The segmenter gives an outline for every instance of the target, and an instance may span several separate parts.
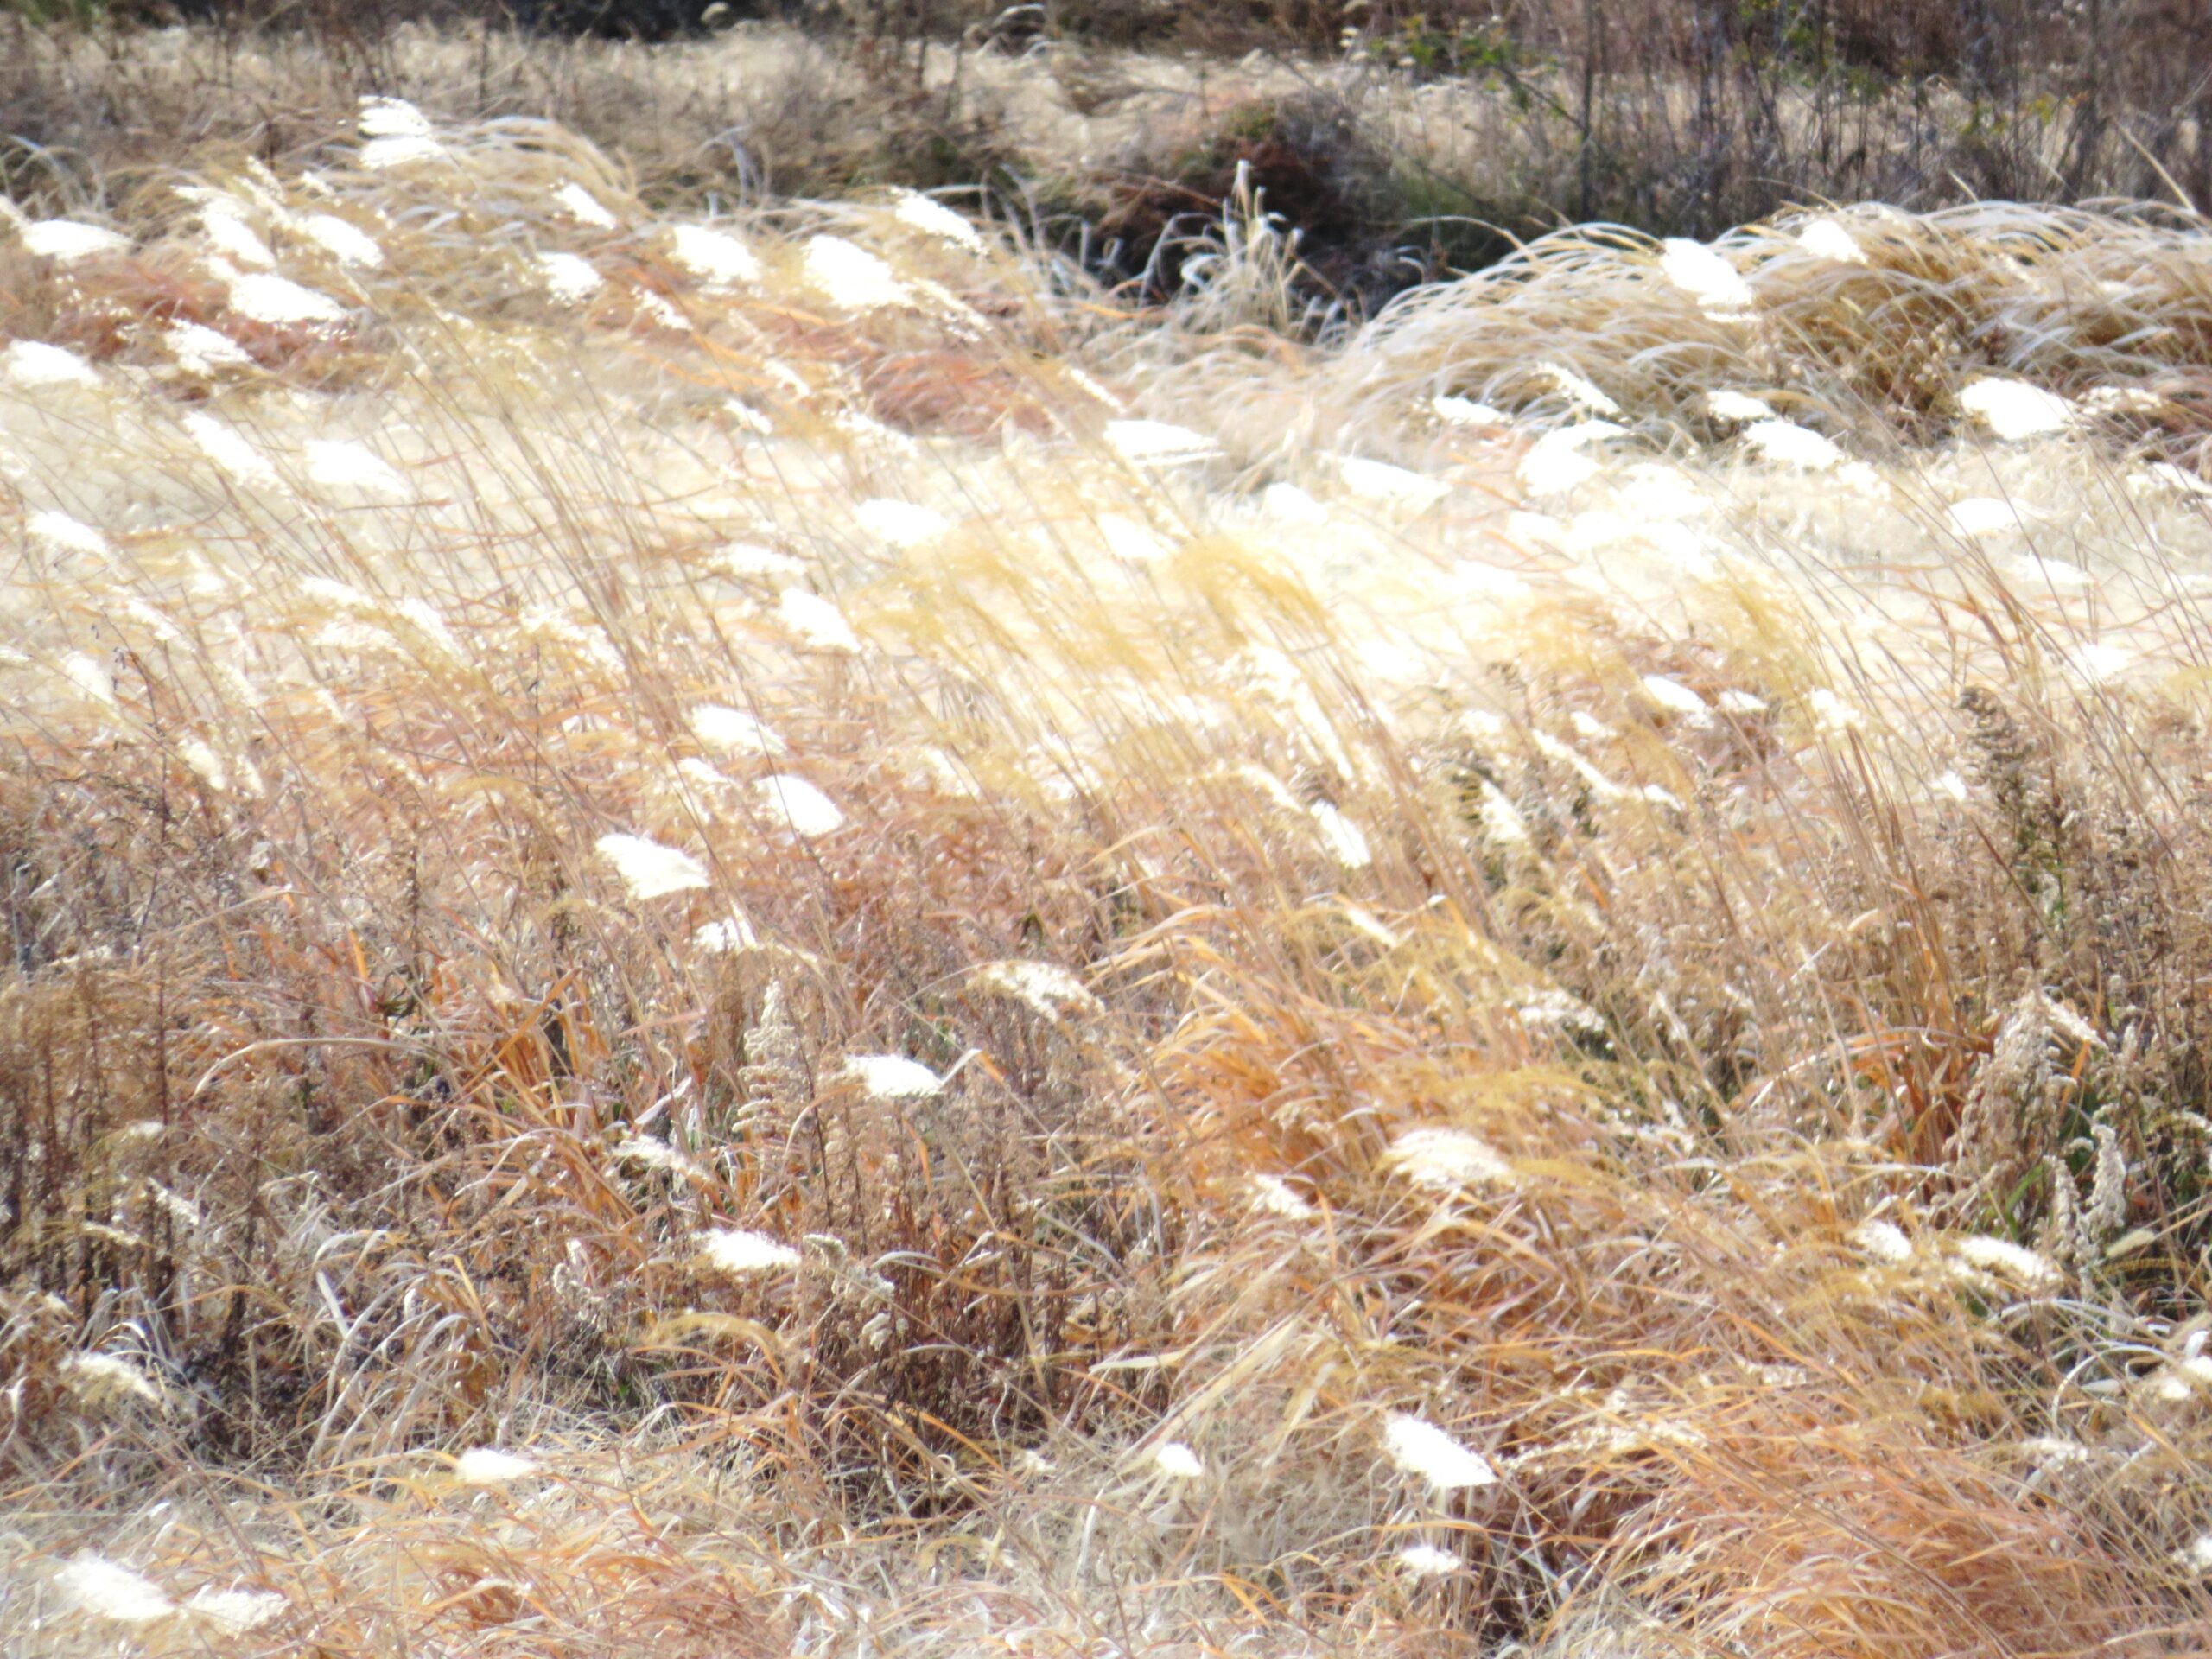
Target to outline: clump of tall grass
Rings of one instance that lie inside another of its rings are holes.
[[[1132,322],[1071,267],[917,198],[663,216],[588,144],[537,124],[450,124],[383,103],[296,170],[217,158],[143,181],[115,216],[24,212],[0,241],[10,344],[0,392],[5,969],[0,982],[0,1466],[13,1494],[4,1629],[22,1651],[378,1649],[715,1652],[1061,1646],[2089,1653],[2205,1629],[2204,1343],[2197,617],[2212,543],[2187,432],[2195,226],[1990,208],[1979,220],[1841,210],[1688,248],[1586,232],[1316,341],[1282,302],[1289,238],[1243,200],[1166,326]]]

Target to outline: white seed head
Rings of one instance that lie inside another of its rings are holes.
[[[579,182],[567,181],[555,192],[555,200],[564,213],[574,220],[595,229],[610,230],[617,228],[618,221],[613,214]]]
[[[235,264],[264,269],[273,266],[276,257],[261,236],[245,218],[245,206],[232,198],[218,195],[201,208],[200,219],[202,232],[219,255]]]
[[[1962,390],[1958,398],[1961,408],[2002,440],[2013,441],[2063,432],[2075,423],[2079,412],[2066,398],[2018,379],[1992,377],[1977,381]]]
[[[1494,847],[1504,849],[1525,849],[1532,845],[1532,836],[1526,820],[1511,799],[1494,784],[1483,779],[1478,811],[1479,821],[1485,840]]]
[[[60,667],[63,678],[89,701],[111,710],[119,708],[113,674],[105,661],[84,652],[68,652],[61,658]]]
[[[1403,1547],[1395,1553],[1395,1560],[1415,1578],[1423,1579],[1442,1577],[1461,1571],[1465,1563],[1451,1552],[1432,1545],[1414,1544]]]
[[[1154,1448],[1151,1457],[1152,1465],[1160,1473],[1173,1479],[1194,1480],[1202,1478],[1205,1472],[1203,1461],[1192,1447],[1179,1440],[1166,1440]]]
[[[465,1485],[485,1487],[496,1486],[540,1474],[543,1466],[534,1459],[491,1447],[478,1447],[461,1452],[455,1460],[454,1474]]]
[[[184,370],[202,375],[217,367],[249,367],[255,362],[250,353],[226,335],[198,323],[178,322],[171,324],[162,335],[163,344]]]
[[[359,156],[362,166],[372,170],[404,165],[412,162],[442,157],[446,153],[430,118],[412,104],[395,98],[369,96],[359,100],[359,128],[365,142]]]
[[[2196,473],[2186,470],[2171,461],[2155,461],[2145,469],[2148,481],[2182,493],[2196,497],[2212,496],[2212,480]]]
[[[1543,364],[1537,366],[1535,372],[1565,396],[1571,406],[1580,412],[1605,417],[1617,416],[1623,411],[1616,402],[1586,378],[1572,369],[1560,364]]]
[[[1328,802],[1318,802],[1308,810],[1322,844],[1344,869],[1352,870],[1366,869],[1373,863],[1371,849],[1364,831],[1337,807]]]
[[[359,164],[366,170],[383,171],[446,158],[449,155],[444,145],[434,137],[401,136],[371,139],[363,144],[358,154]]]
[[[595,267],[581,256],[563,251],[548,251],[537,254],[534,264],[539,280],[553,300],[563,304],[579,304],[603,288],[605,281]]]
[[[2037,1436],[2021,1442],[2018,1449],[2044,1469],[2084,1465],[2091,1460],[2090,1448],[2078,1441],[2050,1436]]]
[[[310,215],[298,223],[300,232],[345,266],[367,270],[380,270],[386,261],[384,251],[376,239],[351,221],[329,213]]]
[[[1691,725],[1701,728],[1711,724],[1712,709],[1703,696],[1691,688],[1665,676],[1646,675],[1641,677],[1641,688],[1652,701],[1669,712],[1681,717]]]
[[[1448,1126],[1431,1125],[1404,1130],[1395,1139],[1382,1160],[1383,1168],[1430,1191],[1451,1192],[1474,1185],[1512,1186],[1516,1178],[1510,1164],[1494,1147],[1471,1133]]]
[[[746,1230],[715,1229],[702,1236],[699,1253],[707,1265],[716,1271],[736,1278],[795,1269],[802,1264],[801,1253],[764,1234]]]
[[[1340,474],[1348,490],[1358,498],[1411,513],[1424,511],[1449,494],[1452,486],[1448,482],[1390,464],[1348,456],[1339,462]]]
[[[1866,716],[1863,711],[1827,687],[1815,687],[1806,694],[1806,705],[1815,730],[1823,735],[1839,736],[1866,725]]]
[[[795,587],[783,589],[779,597],[777,618],[783,626],[810,649],[836,653],[855,654],[861,650],[861,642],[842,612],[833,603],[806,589]]]
[[[1842,452],[1827,437],[1788,420],[1773,419],[1755,422],[1742,434],[1746,443],[1766,462],[1806,471],[1823,471],[1838,466],[1843,460]]]
[[[102,531],[57,510],[43,510],[31,514],[26,521],[26,528],[32,540],[50,550],[104,558],[112,551],[111,543]]]
[[[1104,429],[1105,442],[1122,460],[1132,464],[1158,466],[1204,461],[1221,454],[1217,443],[1185,427],[1153,420],[1131,419],[1109,421]]]
[[[775,774],[760,780],[757,787],[764,812],[802,837],[811,838],[830,836],[845,824],[845,815],[829,797],[810,781],[791,774]]]
[[[742,241],[730,234],[699,225],[680,224],[670,228],[671,255],[678,265],[712,288],[757,283],[761,273],[758,258]]]
[[[2159,1368],[2144,1379],[2144,1385],[2155,1398],[2171,1404],[2194,1400],[2212,1390],[2212,1357],[2200,1353],[2187,1353],[2168,1364]]]
[[[1885,1265],[1900,1266],[1910,1261],[1914,1253],[1911,1241],[1901,1229],[1885,1219],[1872,1217],[1859,1222],[1848,1235],[1853,1245],[1869,1257]]]
[[[404,476],[362,444],[349,441],[309,439],[303,444],[307,474],[313,482],[324,488],[391,500],[406,497],[411,493]]]
[[[1815,257],[1838,263],[1863,265],[1868,263],[1866,252],[1847,228],[1833,218],[1821,217],[1810,220],[1800,229],[1796,238],[1800,247]]]
[[[1708,391],[1704,398],[1707,412],[1715,419],[1735,423],[1748,423],[1775,418],[1775,411],[1763,398],[1738,391],[1724,389]]]
[[[181,425],[200,451],[238,483],[256,487],[273,487],[278,483],[277,475],[266,456],[254,444],[234,428],[203,411],[193,410],[181,416]]]
[[[1524,1027],[1532,1031],[1568,1031],[1595,1034],[1605,1030],[1604,1020],[1584,1001],[1563,989],[1553,987],[1518,999],[1512,1004],[1515,1013]]]
[[[277,327],[334,326],[346,323],[350,316],[345,307],[330,296],[267,271],[232,275],[227,283],[229,305],[233,311],[254,321]]]
[[[1258,1173],[1249,1178],[1253,1207],[1265,1213],[1287,1220],[1301,1221],[1312,1219],[1317,1213],[1311,1205],[1283,1179],[1272,1174]]]
[[[2126,647],[2101,640],[2075,646],[2068,652],[2068,664],[2081,678],[2091,684],[2104,684],[2120,677],[2139,661],[2137,654]]]
[[[1410,1414],[1394,1412],[1387,1417],[1384,1431],[1384,1446],[1392,1463],[1403,1471],[1417,1476],[1439,1492],[1487,1486],[1497,1482],[1497,1472],[1487,1459],[1432,1422]]]
[[[726,954],[757,947],[758,937],[749,920],[741,914],[734,912],[728,918],[702,925],[694,933],[694,944],[699,950],[715,954]]]
[[[1955,534],[1973,539],[2016,531],[2023,526],[2020,514],[2011,502],[1991,497],[1969,497],[1950,504],[1946,510],[1947,526]]]
[[[183,634],[162,611],[134,594],[124,601],[124,612],[150,632],[156,639],[164,644],[175,644],[182,641]]]
[[[736,580],[766,577],[788,579],[802,575],[806,567],[798,558],[751,542],[731,542],[715,550],[708,559],[712,568],[723,575]]]
[[[858,313],[911,305],[912,294],[883,259],[842,238],[823,234],[811,237],[804,251],[804,273],[807,283],[840,308]]]
[[[180,1611],[210,1627],[218,1634],[229,1638],[245,1636],[276,1619],[289,1608],[287,1598],[276,1592],[234,1589],[222,1591],[203,1586],[186,1599]]]
[[[1720,321],[1740,321],[1748,315],[1757,305],[1757,296],[1748,283],[1725,257],[1698,241],[1676,238],[1664,240],[1659,265],[1662,274],[1671,284],[1693,298],[1706,316]]]
[[[1505,428],[1512,423],[1510,416],[1487,404],[1453,395],[1440,394],[1433,397],[1430,407],[1433,414],[1448,425],[1466,427]]]
[[[785,753],[785,745],[781,737],[748,712],[720,704],[706,703],[694,707],[690,713],[690,728],[702,742],[731,753],[771,758]]]
[[[705,1172],[696,1163],[664,1141],[633,1133],[615,1145],[609,1154],[616,1163],[645,1168],[690,1179],[702,1179]]]
[[[2082,406],[2092,412],[2107,415],[2158,415],[2171,407],[2170,400],[2164,396],[2146,387],[2120,385],[2107,385],[2090,389],[2082,400]]]
[[[136,1625],[150,1624],[169,1617],[176,1611],[175,1605],[161,1587],[148,1578],[103,1557],[86,1554],[65,1564],[55,1574],[58,1586],[73,1604],[86,1612],[119,1624]]]
[[[985,247],[975,227],[967,219],[930,197],[909,190],[899,192],[894,217],[902,224],[974,254],[982,255]]]
[[[388,97],[367,96],[359,99],[358,111],[359,131],[365,138],[434,137],[435,124],[417,106],[404,99]]]
[[[227,768],[219,754],[204,739],[188,735],[178,740],[178,753],[187,766],[213,793],[221,794],[228,791],[231,782]]]
[[[629,292],[639,315],[656,326],[676,332],[688,332],[693,328],[692,321],[665,296],[642,288],[632,288]]]
[[[1100,1001],[1073,973],[1058,964],[1028,960],[1005,960],[983,964],[974,971],[969,981],[972,986],[1012,996],[1048,1020],[1075,1013],[1095,1014],[1100,1010]]]
[[[66,219],[47,219],[23,225],[19,233],[27,249],[35,255],[64,264],[97,257],[126,251],[131,245],[129,238],[111,230]]]
[[[856,522],[871,536],[902,550],[921,545],[946,532],[950,524],[943,514],[925,505],[892,499],[878,498],[861,501],[853,509]]]
[[[1610,420],[1586,420],[1548,432],[1536,441],[1522,457],[1517,470],[1522,481],[1534,496],[1564,494],[1596,478],[1602,469],[1599,462],[1585,452],[1594,443],[1625,435],[1625,429]]]
[[[613,865],[634,900],[643,901],[682,892],[707,888],[711,883],[706,868],[690,855],[643,836],[618,833],[601,836],[595,843],[598,852]]]
[[[754,435],[765,436],[772,435],[775,429],[774,423],[767,414],[738,398],[731,397],[724,400],[722,407],[738,429]]]
[[[900,1055],[877,1054],[849,1056],[842,1068],[842,1075],[858,1083],[870,1097],[881,1100],[902,1100],[925,1098],[938,1095],[943,1089],[943,1079],[927,1066]]]
[[[1977,1235],[1952,1239],[1948,1246],[1952,1255],[1970,1268],[1990,1273],[2031,1291],[2052,1288],[2063,1278],[2056,1266],[2033,1250],[2005,1239]]]
[[[159,1383],[131,1361],[114,1355],[92,1351],[79,1351],[65,1356],[56,1369],[72,1392],[88,1405],[99,1408],[129,1401],[159,1406],[166,1397]]]
[[[0,372],[14,385],[29,389],[65,385],[86,388],[99,385],[99,373],[79,354],[65,347],[35,340],[23,340],[12,342],[0,356]]]

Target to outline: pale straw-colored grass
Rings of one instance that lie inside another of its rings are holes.
[[[2202,229],[2142,215],[1837,208],[1685,250],[1585,231],[1317,343],[1264,303],[1287,245],[1255,197],[1230,203],[1205,284],[1173,318],[1127,316],[1065,267],[904,198],[660,216],[573,136],[517,121],[456,126],[381,105],[295,170],[181,159],[64,251],[0,239],[9,332],[35,347],[0,389],[0,848],[8,960],[0,980],[0,1465],[8,1486],[0,1639],[12,1652],[1064,1653],[2151,1654],[2205,1636],[2204,1078],[2203,603],[2212,541],[2198,480]],[[184,185],[232,190],[286,302],[215,245]],[[586,260],[603,285],[556,294],[542,272]]]

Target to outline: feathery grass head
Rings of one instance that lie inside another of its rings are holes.
[[[715,1229],[702,1236],[700,1252],[702,1259],[715,1271],[735,1278],[790,1270],[801,1265],[800,1253],[759,1232],[738,1229]]]
[[[609,833],[600,837],[595,844],[600,855],[613,865],[632,899],[643,901],[709,887],[711,881],[704,867],[690,855],[645,837],[624,833]]]
[[[1494,1484],[1498,1476],[1488,1460],[1427,1420],[1405,1413],[1391,1413],[1384,1423],[1383,1445],[1393,1465],[1415,1476],[1437,1492],[1446,1492]]]
[[[480,1487],[502,1486],[541,1474],[543,1466],[536,1459],[491,1447],[473,1447],[462,1452],[454,1459],[454,1476],[464,1485]]]

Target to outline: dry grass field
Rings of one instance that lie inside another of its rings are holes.
[[[582,137],[520,117],[456,124],[375,100],[270,161],[211,137],[92,180],[21,177],[0,239],[0,1639],[10,1655],[1095,1656],[2154,1656],[2212,1643],[2212,229],[2180,212],[1855,207],[1780,216],[1703,245],[1573,230],[1318,336],[1300,312],[1291,238],[1245,189],[1187,243],[1173,302],[1139,313],[1066,257],[956,194],[656,207]]]

